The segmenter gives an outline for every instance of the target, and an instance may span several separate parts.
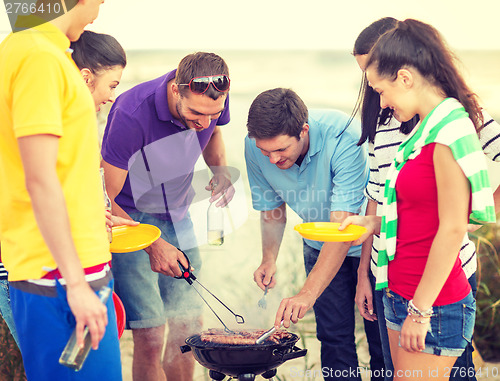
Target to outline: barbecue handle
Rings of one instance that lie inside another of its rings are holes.
[[[191,351],[191,347],[188,345],[184,345],[180,346],[180,349],[181,353],[185,353]]]
[[[307,349],[301,349],[298,347],[294,346],[292,350],[292,352],[286,353],[282,356],[283,363],[284,362],[293,359],[305,356],[307,353]]]

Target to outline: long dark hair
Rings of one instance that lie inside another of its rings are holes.
[[[366,141],[374,142],[376,132],[379,125],[385,125],[389,124],[394,114],[390,108],[380,109],[380,99],[379,94],[372,89],[368,84],[365,73],[363,75],[358,96],[351,118],[361,109],[361,120],[362,124],[361,135],[357,145],[361,145]],[[365,28],[358,36],[355,42],[352,54],[355,56],[368,54],[381,35],[394,28],[399,20],[391,17],[385,17],[375,21]],[[418,115],[409,121],[401,123],[400,131],[405,134],[409,134],[418,122]]]
[[[357,107],[361,107],[361,122],[362,126],[360,139],[357,144],[362,145],[367,140],[373,144],[378,126],[383,125],[388,125],[393,117],[393,110],[389,108],[380,109],[380,95],[369,86],[365,75],[363,75],[362,84],[358,98]],[[419,116],[416,114],[413,118],[405,122],[401,122],[399,130],[404,134],[409,134],[419,121]]]
[[[390,17],[385,17],[375,21],[365,28],[358,36],[355,42],[352,54],[355,56],[368,54],[369,52],[380,36],[389,30],[393,29],[396,25],[398,20],[394,18]]]
[[[439,32],[432,26],[413,19],[408,19],[404,21],[399,21],[394,29],[381,36],[370,52],[367,61],[367,68],[374,65],[379,76],[395,80],[398,72],[401,68],[410,67],[415,68],[425,79],[442,90],[445,96],[455,98],[463,105],[478,132],[483,127],[483,116],[475,94],[471,91],[458,71],[456,64],[457,59],[448,47]]]
[[[71,49],[73,49],[72,57],[79,69],[87,68],[94,74],[99,75],[102,71],[107,70],[115,66],[125,67],[127,62],[125,51],[115,38],[109,35],[97,33],[86,30],[82,34],[78,40],[71,43]]]

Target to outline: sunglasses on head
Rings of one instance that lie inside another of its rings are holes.
[[[225,92],[229,91],[230,85],[230,80],[227,75],[221,74],[222,75],[205,76],[192,78],[188,84],[179,84],[179,86],[189,86],[190,91],[196,94],[202,94],[206,92],[211,83],[215,89],[220,92]]]

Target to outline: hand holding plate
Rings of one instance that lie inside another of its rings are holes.
[[[363,243],[370,235],[376,234],[380,234],[381,217],[373,215],[363,216],[355,215],[357,216],[349,216],[339,225],[338,230],[341,231],[345,231],[351,226],[357,226],[366,228],[364,232],[352,242],[352,245],[359,245]]]

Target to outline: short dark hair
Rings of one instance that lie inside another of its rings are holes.
[[[93,73],[97,75],[104,71],[116,66],[125,67],[127,62],[125,51],[115,38],[109,35],[97,33],[86,30],[82,34],[78,40],[71,43],[71,49],[73,49],[72,57],[79,69],[87,68]]]
[[[308,119],[308,110],[302,99],[291,89],[279,88],[275,88],[259,94],[251,104],[248,115],[247,127],[249,137],[259,139],[266,139],[273,138],[280,135],[287,135],[299,139],[302,128]]]
[[[207,76],[223,74],[229,76],[229,70],[225,61],[219,56],[217,54],[204,52],[197,52],[185,56],[180,62],[177,69],[175,80],[175,84],[188,84],[193,78]],[[203,94],[215,100],[227,93],[218,91],[213,85],[210,85],[206,92]],[[191,92],[187,86],[179,86],[179,92],[181,96],[186,96]]]

